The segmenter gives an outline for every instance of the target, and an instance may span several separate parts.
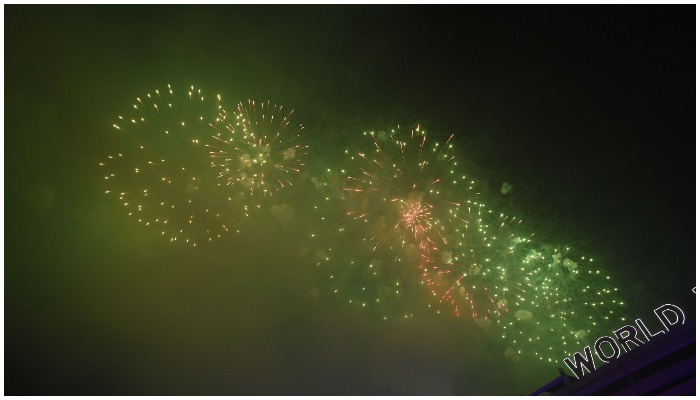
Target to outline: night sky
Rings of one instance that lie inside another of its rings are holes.
[[[319,282],[312,266],[298,254],[313,225],[301,206],[314,200],[301,184],[279,200],[295,207],[294,221],[285,224],[262,212],[242,223],[242,233],[196,248],[168,242],[127,218],[120,206],[106,196],[100,162],[111,152],[114,118],[127,111],[136,98],[170,83],[177,87],[194,85],[231,102],[266,99],[293,109],[310,147],[303,179],[337,165],[344,148],[355,144],[362,132],[418,123],[435,135],[454,134],[460,157],[487,190],[497,193],[503,182],[514,184],[514,191],[496,204],[531,221],[532,229],[547,239],[580,243],[616,280],[628,304],[629,318],[649,318],[653,309],[668,302],[683,307],[695,323],[695,245],[695,6],[208,6],[9,6],[5,10],[5,395],[351,395],[528,394],[556,377],[563,363],[542,367],[505,358],[500,340],[468,319],[417,311],[411,320],[384,321],[318,295]]]

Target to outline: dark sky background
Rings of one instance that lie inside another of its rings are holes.
[[[420,122],[431,132],[455,135],[461,151],[483,180],[497,190],[505,180],[516,186],[507,206],[534,221],[534,228],[545,237],[584,241],[590,254],[619,281],[630,306],[630,318],[649,315],[659,304],[674,303],[686,309],[694,324],[695,248],[695,6],[362,6],[5,6],[5,393],[57,395],[98,394],[263,394],[286,395],[319,394],[496,394],[517,395],[530,393],[558,375],[556,368],[534,368],[505,359],[498,341],[473,328],[471,321],[423,314],[403,323],[384,323],[308,295],[314,279],[309,268],[296,260],[297,238],[294,231],[262,225],[220,245],[194,249],[151,238],[103,196],[98,164],[110,151],[108,137],[113,120],[139,96],[165,84],[196,85],[234,100],[268,99],[295,109],[313,145],[309,168],[329,165],[359,131]]]

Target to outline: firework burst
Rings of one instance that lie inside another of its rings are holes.
[[[225,110],[221,110],[221,118],[223,122],[213,134],[207,146],[212,159],[211,165],[218,173],[220,184],[233,187],[239,192],[254,195],[258,193],[263,196],[270,196],[281,189],[291,186],[295,175],[299,174],[304,165],[303,160],[308,146],[297,143],[304,128],[302,125],[291,125],[293,110],[288,113],[280,106],[272,105],[268,102],[258,103],[251,100],[246,103],[239,103],[234,113],[230,114]]]
[[[421,267],[423,280],[439,303],[448,304],[452,309],[455,315],[460,316],[466,310],[472,318],[493,319],[498,320],[508,313],[512,307],[516,307],[525,302],[529,284],[523,267],[514,260],[515,247],[528,239],[517,233],[521,221],[517,218],[493,212],[480,203],[468,201],[460,208],[452,211],[452,216],[449,220],[447,233],[448,241],[427,247],[421,253],[422,261]]]
[[[163,90],[156,90],[136,99],[128,113],[119,116],[117,121],[112,125],[116,150],[101,164],[106,185],[105,193],[116,199],[130,217],[173,242],[182,242],[195,246],[199,243],[213,241],[233,229],[226,213],[228,206],[224,198],[216,193],[215,179],[209,166],[209,159],[202,144],[204,140],[217,130],[220,123],[219,113],[221,108],[219,96],[207,97],[196,87],[176,89],[169,85]]]
[[[501,336],[509,345],[511,355],[518,357],[529,357],[550,362],[558,362],[564,357],[579,349],[585,343],[618,327],[625,319],[620,312],[625,306],[609,274],[596,266],[593,258],[577,255],[575,250],[567,246],[535,245],[531,243],[522,247],[519,257],[526,273],[530,291],[527,302],[521,304],[515,314],[515,320],[501,326]]]
[[[431,142],[419,125],[407,132],[397,128],[390,131],[365,132],[369,149],[353,153],[345,150],[350,163],[344,189],[347,194],[348,216],[368,225],[370,234],[366,237],[374,251],[382,247],[396,250],[416,247],[421,248],[429,245],[432,240],[446,241],[441,217],[448,211],[459,206],[465,200],[474,196],[472,181],[456,172],[457,163],[452,136],[441,142]]]

